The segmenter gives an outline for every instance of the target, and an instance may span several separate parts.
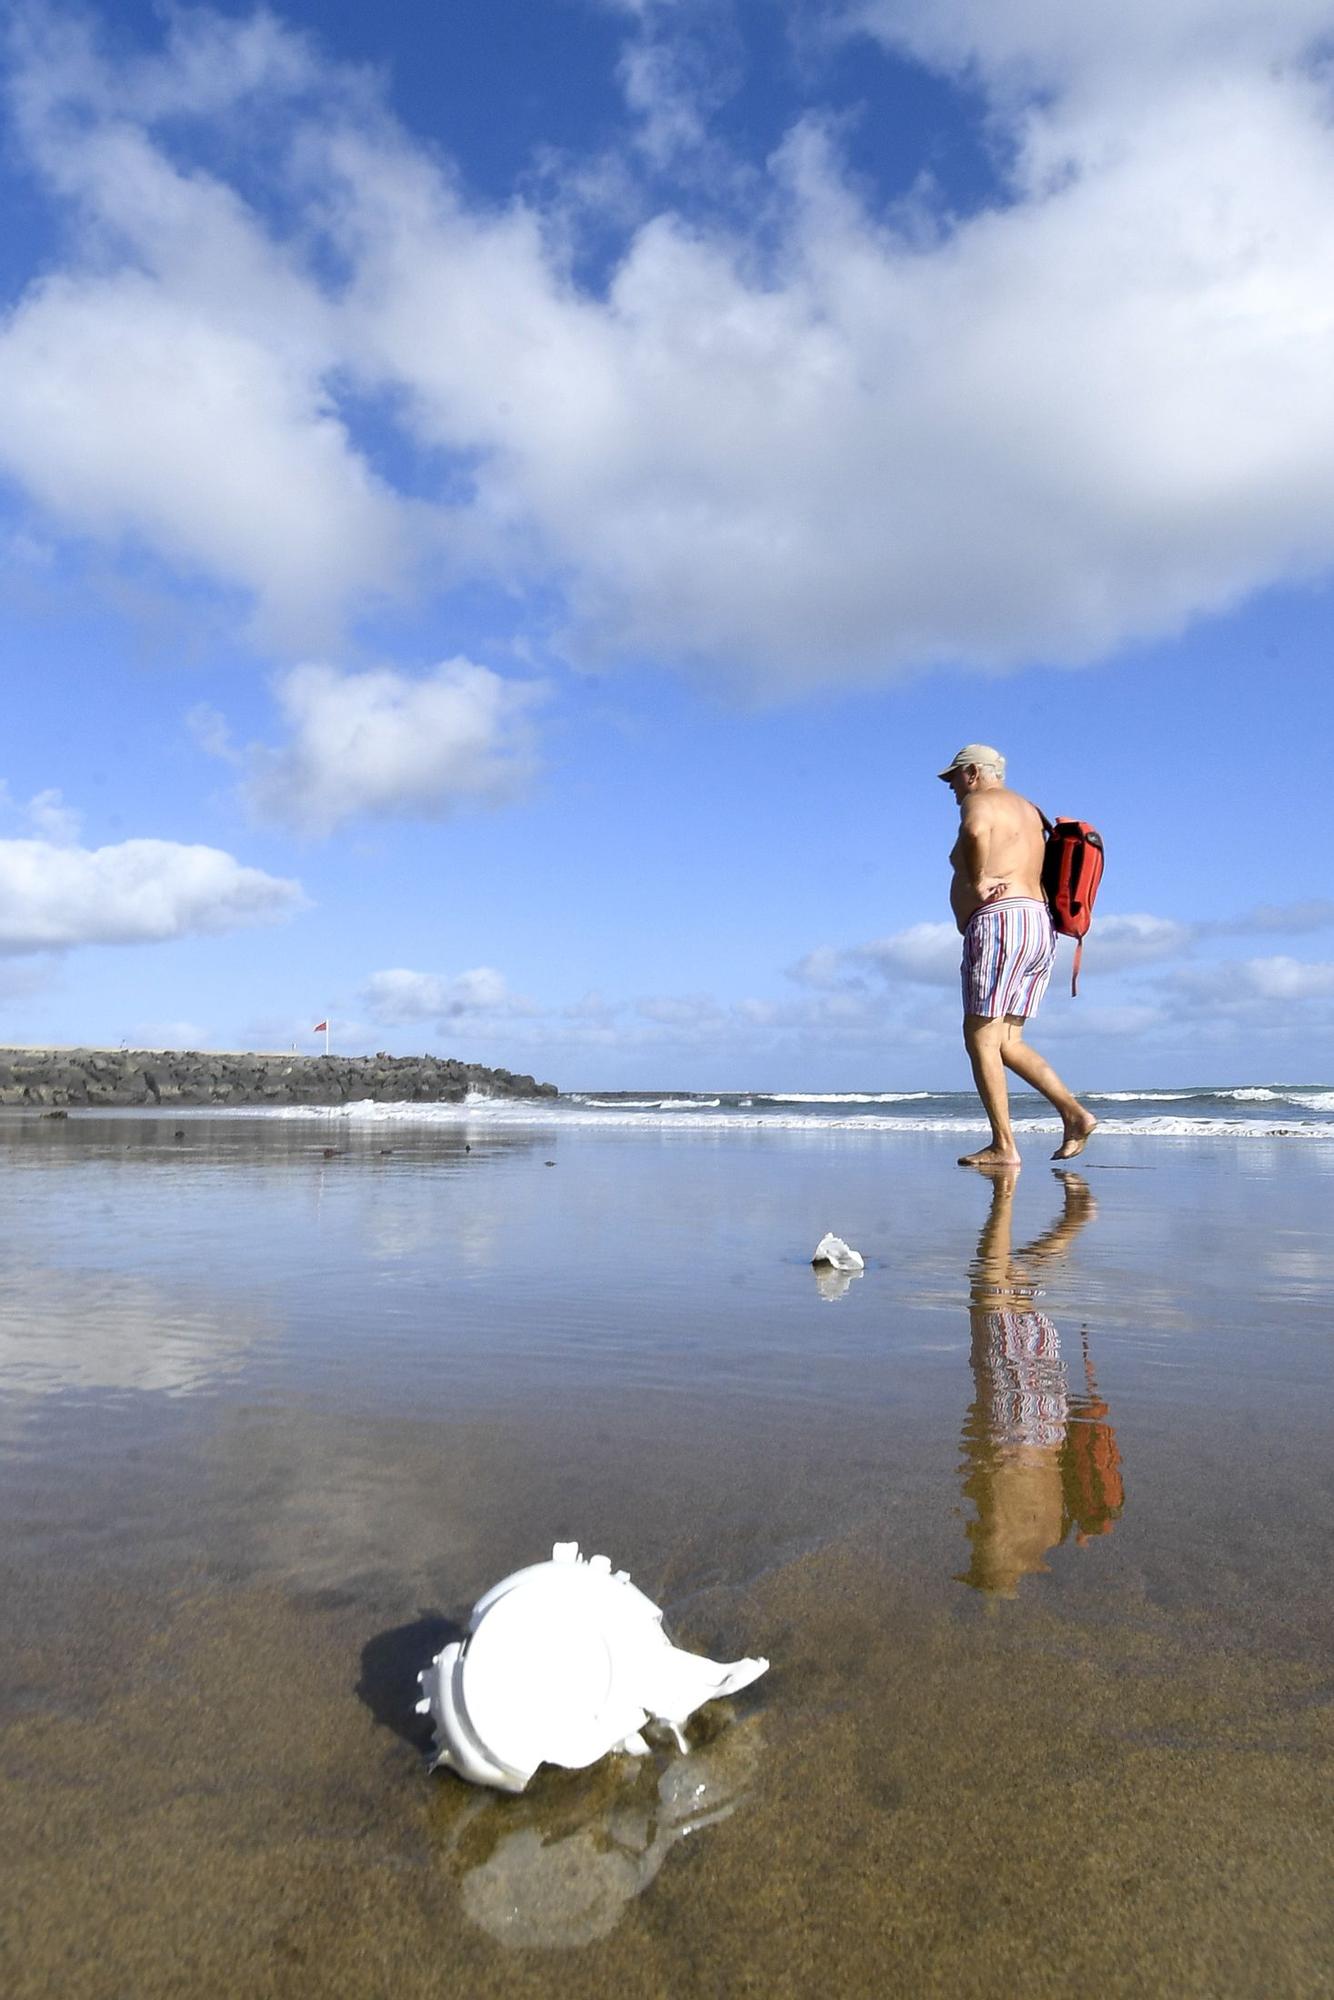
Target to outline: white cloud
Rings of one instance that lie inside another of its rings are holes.
[[[229,763],[238,764],[243,761],[241,753],[234,746],[226,719],[210,704],[201,702],[194,705],[186,714],[184,719],[187,730],[199,747],[207,754]]]
[[[818,948],[788,972],[806,990],[783,999],[661,992],[624,998],[594,991],[574,1001],[517,998],[494,967],[443,975],[401,969],[373,974],[359,997],[370,1019],[391,1028],[433,1021],[443,1033],[465,1031],[474,1058],[528,1068],[572,1088],[882,1089],[966,1087],[957,986],[960,940],[951,925],[922,923],[864,946]],[[1271,958],[1162,965],[1192,943],[1191,927],[1144,914],[1105,920],[1119,955],[1116,967],[1089,947],[1078,1001],[1071,1002],[1060,969],[1031,1033],[1034,1043],[1060,1050],[1059,1067],[1094,1065],[1108,1087],[1133,1049],[1178,1080],[1239,1055],[1291,1064],[1290,1049],[1328,1026],[1334,966]]]
[[[0,461],[52,518],[81,533],[143,541],[173,564],[251,593],[270,632],[307,645],[370,594],[403,586],[428,549],[438,568],[562,593],[580,652],[698,662],[776,688],[885,677],[930,660],[1082,659],[1334,563],[1334,293],[1334,142],[1323,79],[1296,59],[1331,18],[1316,0],[1059,5],[1057,0],[886,0],[845,14],[929,62],[980,78],[1012,170],[1008,202],[968,217],[869,211],[815,120],[796,126],[730,226],[666,203],[627,240],[604,293],[572,281],[555,207],[472,207],[427,152],[396,133],[360,83],[273,23],[181,14],[163,59],[116,68],[69,30],[30,37],[16,67],[21,143],[79,221],[79,254],[32,285],[0,332]],[[624,75],[656,157],[690,149],[713,88],[659,32],[662,10],[634,6]],[[190,133],[233,134],[259,107],[293,140],[254,201],[199,168]],[[358,396],[393,409],[414,457],[444,455],[434,503],[397,492],[359,447]],[[340,807],[315,788],[315,818]]]
[[[1087,947],[1091,964],[1095,958],[1099,971],[1108,973],[1182,956],[1191,950],[1198,928],[1175,920],[1141,913],[1119,915],[1095,916]]]
[[[1324,361],[1332,311],[1322,273],[1334,248],[1334,145],[1312,86],[1259,71],[1128,116],[1116,156],[923,242],[894,234],[858,205],[817,126],[799,127],[774,159],[768,191],[779,247],[663,212],[633,236],[604,301],[577,294],[550,269],[536,218],[518,209],[493,220],[468,216],[419,166],[344,139],[329,151],[329,173],[345,186],[366,366],[411,394],[423,432],[442,446],[479,452],[473,520],[562,574],[585,647],[739,663],[771,681],[886,674],[912,661],[958,655],[999,663],[1039,652],[1078,658],[1233,600],[1257,581],[1326,564],[1334,542],[1312,526],[1334,499],[1334,393]]]
[[[1061,939],[1051,995],[1034,1025],[1033,1039],[1096,1051],[1101,1043],[1137,1042],[1153,1050],[1239,1045],[1241,1035],[1296,1038],[1324,1030],[1328,999],[1334,998],[1334,964],[1302,962],[1288,956],[1223,959],[1201,957],[1213,939],[1262,931],[1301,933],[1330,922],[1330,905],[1318,900],[1242,911],[1237,917],[1190,923],[1146,913],[1104,913],[1096,917],[1087,941],[1079,998],[1072,1006],[1065,997],[1071,942]],[[931,987],[957,992],[960,940],[951,924],[923,922],[865,944],[819,947],[789,969],[788,975],[812,994],[780,1016],[787,1038],[810,1051],[872,1043],[890,1027],[897,1044],[907,1037],[945,1052],[958,1040],[957,999],[947,1008]],[[868,971],[880,973],[884,986],[868,989]]]
[[[129,1048],[158,1051],[198,1051],[208,1049],[215,1040],[214,1032],[206,1025],[190,1019],[150,1019],[131,1023],[125,1031],[124,1042]]]
[[[846,995],[865,990],[867,972],[877,973],[891,986],[898,984],[957,987],[961,956],[961,938],[954,923],[922,921],[891,935],[849,947],[818,946],[788,969],[788,976],[799,984],[830,994],[837,992]]]
[[[698,1030],[702,1024],[714,1025],[719,1017],[718,1003],[710,996],[699,994],[685,995],[650,995],[639,998],[635,1003],[636,1011],[643,1019],[669,1027]]]
[[[991,0],[852,0],[842,19],[941,69],[972,69],[990,84],[999,81],[1046,92],[1108,94],[1123,78],[1139,86],[1199,67],[1222,69],[1290,60],[1330,30],[1328,0],[1160,0],[1085,0],[1073,7],[1060,0],[1011,0],[999,7]]]
[[[636,141],[651,162],[659,167],[699,158],[705,150],[712,166],[722,167],[721,148],[709,145],[709,115],[734,94],[742,80],[739,40],[730,8],[711,0],[612,0],[613,9],[627,16],[633,24],[620,56],[618,76],[628,109],[637,121]]]
[[[265,635],[310,645],[332,635],[347,604],[400,581],[410,557],[415,512],[378,480],[350,442],[331,383],[343,360],[327,296],[291,244],[279,244],[237,191],[152,141],[155,120],[228,120],[243,103],[261,115],[314,84],[324,99],[345,91],[341,73],[315,64],[303,43],[268,16],[228,23],[204,10],[180,10],[160,59],[100,61],[84,26],[58,12],[28,8],[11,34],[10,108],[31,162],[80,219],[81,256],[35,280],[0,330],[0,461],[52,518],[84,534],[146,545],[183,571],[241,587],[256,598]]]
[[[962,949],[960,935],[955,925],[947,922],[919,922],[898,933],[855,948],[849,956],[876,969],[888,980],[902,980],[931,985],[954,986],[958,984]]]
[[[434,974],[400,968],[379,971],[368,977],[360,998],[374,1021],[387,1026],[406,1025],[426,1020],[453,1021],[465,1015],[500,1015],[531,1011],[531,1004],[511,992],[503,975],[493,968],[482,966],[455,974]]]
[[[1234,981],[1241,992],[1265,1001],[1294,1001],[1334,996],[1334,964],[1300,962],[1286,955],[1250,959],[1235,968],[1229,968],[1230,984]]]
[[[1334,901],[1323,898],[1312,898],[1289,905],[1266,904],[1253,907],[1233,919],[1203,923],[1197,927],[1200,933],[1235,934],[1260,933],[1283,934],[1300,934],[1334,926]]]
[[[60,790],[50,787],[34,795],[26,804],[21,806],[11,799],[7,784],[0,779],[0,814],[19,824],[25,833],[56,845],[69,845],[78,840],[82,817],[76,810],[65,805]]]
[[[0,371],[7,389],[0,406],[0,460],[51,516],[86,534],[148,545],[184,572],[243,586],[259,601],[265,634],[291,642],[332,637],[348,602],[395,583],[407,556],[407,508],[386,491],[357,456],[310,359],[282,353],[283,305],[274,299],[274,337],[240,325],[224,300],[192,299],[161,276],[127,272],[105,277],[53,275],[28,294],[0,334]],[[199,220],[202,239],[214,234],[206,217]]]
[[[255,749],[247,794],[259,814],[307,834],[324,835],[352,817],[444,817],[465,804],[495,804],[515,797],[535,769],[528,714],[544,692],[539,682],[510,680],[460,657],[417,679],[390,669],[348,674],[318,663],[292,669],[277,684],[278,697],[291,737],[282,749]]]
[[[799,984],[817,989],[829,989],[845,984],[849,977],[845,952],[837,947],[821,946],[813,949],[787,969],[787,976]]]
[[[1149,1002],[1087,1003],[1081,998],[1076,1009],[1045,1008],[1035,1023],[1032,1039],[1038,1042],[1072,1042],[1095,1045],[1105,1039],[1142,1039],[1155,1029],[1178,1024],[1159,1006]]]
[[[1256,932],[1303,932],[1334,921],[1334,907],[1317,900],[1288,906],[1264,906],[1234,918],[1192,923],[1146,913],[1103,913],[1096,917],[1086,945],[1086,970],[1101,977],[1191,956],[1200,938]],[[943,922],[920,922],[892,935],[852,947],[818,947],[790,969],[789,976],[801,984],[824,989],[853,989],[862,984],[865,970],[878,971],[888,983],[904,982],[952,988],[958,981],[961,943],[954,925]],[[1215,976],[1209,972],[1200,976],[1208,984]],[[1285,965],[1293,961],[1252,961]]]
[[[65,806],[59,789],[51,788],[36,794],[30,802],[28,812],[32,831],[36,837],[57,845],[71,845],[78,840],[81,824],[81,815],[75,809]]]
[[[64,949],[80,945],[156,943],[191,934],[212,934],[288,918],[305,904],[299,884],[241,865],[230,855],[215,848],[150,839],[135,839],[93,850],[38,840],[0,840],[0,951],[21,953]]]

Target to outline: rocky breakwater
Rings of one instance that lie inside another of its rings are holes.
[[[27,1048],[0,1050],[0,1106],[49,1109],[147,1106],[334,1106],[354,1101],[399,1102],[461,1102],[471,1090],[506,1099],[556,1096],[556,1085],[537,1082],[532,1076],[431,1056],[307,1056],[266,1053]]]

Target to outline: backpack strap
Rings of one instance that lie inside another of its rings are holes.
[[[1070,884],[1070,908],[1072,914],[1079,912],[1083,907],[1079,899],[1079,891],[1086,859],[1087,851],[1085,842],[1081,839],[1076,843],[1073,869]]]
[[[1076,947],[1074,956],[1072,972],[1071,993],[1072,997],[1077,997],[1077,984],[1082,958],[1084,940],[1081,936],[1076,942]]]

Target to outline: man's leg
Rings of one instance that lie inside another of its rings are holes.
[[[1001,1051],[1002,1042],[1008,1024],[1004,1018],[967,1014],[964,1020],[964,1039],[978,1093],[991,1125],[992,1139],[989,1146],[959,1159],[959,1164],[973,1166],[1016,1165],[1020,1163],[1009,1118],[1008,1093]]]
[[[1000,1047],[1001,1062],[1033,1088],[1045,1096],[1062,1117],[1063,1141],[1052,1157],[1056,1159],[1070,1159],[1081,1152],[1098,1121],[1071,1093],[1047,1061],[1023,1041],[1024,1020],[1020,1016],[1007,1017]]]

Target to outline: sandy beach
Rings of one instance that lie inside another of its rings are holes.
[[[6,1231],[0,1304],[0,1494],[6,1519],[0,1757],[4,1991],[15,1996],[746,1993],[1318,1995],[1332,1991],[1331,1840],[1329,1207],[1334,1147],[1257,1139],[1193,1145],[1112,1139],[1064,1183],[1036,1155],[1011,1190],[954,1169],[949,1135],[537,1133],[214,1119],[80,1118],[0,1128]],[[608,1553],[662,1604],[678,1640],[721,1657],[766,1652],[771,1674],[694,1726],[691,1751],[541,1775],[517,1801],[426,1774],[414,1676],[489,1583],[568,1536]],[[866,1272],[825,1297],[807,1260],[828,1227],[866,1253]]]

